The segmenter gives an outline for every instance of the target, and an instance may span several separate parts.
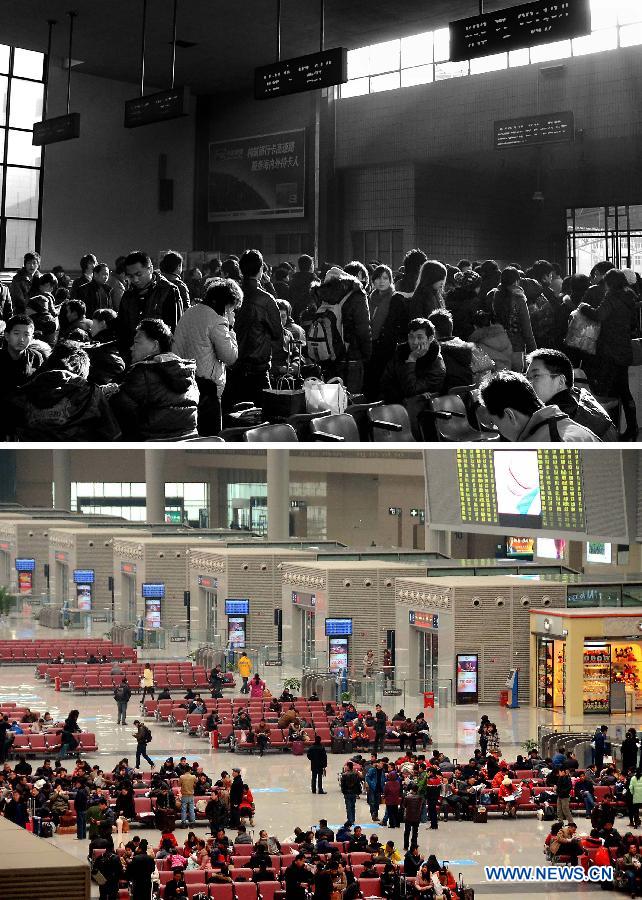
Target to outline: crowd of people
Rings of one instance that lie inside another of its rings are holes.
[[[248,249],[239,256],[210,262],[206,273],[192,271],[182,280],[183,258],[173,250],[164,255],[157,270],[146,251],[134,251],[118,259],[113,270],[90,252],[80,260],[81,275],[72,282],[61,267],[41,273],[39,254],[30,251],[9,287],[0,285],[0,313],[4,333],[0,350],[0,377],[3,383],[2,418],[5,440],[172,440],[219,435],[225,415],[245,403],[262,409],[266,389],[301,387],[305,378],[341,379],[352,398],[406,404],[416,437],[421,435],[418,418],[428,396],[468,387],[506,440],[585,442],[617,440],[622,410],[627,424],[620,439],[635,440],[638,431],[636,405],[629,387],[628,367],[633,363],[633,340],[639,333],[640,279],[632,270],[617,270],[608,260],[595,265],[590,277],[578,274],[564,278],[559,266],[539,259],[531,267],[461,260],[454,267],[429,258],[421,249],[410,250],[395,273],[386,263],[353,261],[316,270],[309,255],[270,269],[258,250]],[[615,402],[611,418],[601,402],[605,397]],[[583,373],[581,386],[574,383],[577,370]]]

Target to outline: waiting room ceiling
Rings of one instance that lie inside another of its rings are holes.
[[[177,49],[176,84],[188,85],[196,95],[252,89],[254,67],[275,61],[277,0],[178,0],[178,39],[195,45]],[[0,5],[0,42],[34,50],[46,51],[48,18],[59,21],[54,31],[53,57],[67,57],[68,9],[75,9],[78,14],[74,26],[73,60],[80,60],[77,71],[132,83],[138,82],[143,0],[1,0]],[[351,48],[443,27],[452,19],[475,15],[479,10],[478,0],[325,0],[325,47],[344,45]],[[147,0],[146,84],[160,88],[169,86],[173,0]],[[319,0],[282,0],[282,59],[318,50],[319,43]],[[517,5],[514,0],[485,0],[486,11]]]

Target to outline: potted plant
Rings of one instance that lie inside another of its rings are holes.
[[[351,702],[352,698],[351,693],[350,691],[343,691],[340,695],[340,699],[342,703],[347,703]]]
[[[283,680],[283,688],[287,690],[295,695],[299,694],[301,687],[301,680],[295,677],[289,677],[284,679]]]
[[[0,615],[9,615],[16,600],[15,596],[9,592],[9,589],[5,586],[0,586]]]
[[[539,745],[537,740],[533,739],[528,739],[522,743],[522,747],[528,754],[532,750],[538,750]]]

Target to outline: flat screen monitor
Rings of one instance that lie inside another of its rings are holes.
[[[15,567],[17,572],[31,572],[35,571],[35,559],[27,558],[16,558],[15,563]]]
[[[163,599],[165,596],[165,587],[164,583],[142,583],[142,597],[152,599]]]
[[[478,654],[457,654],[456,661],[456,698],[458,704],[474,704],[478,702]]]
[[[162,599],[161,597],[151,597],[147,596],[145,599],[145,627],[151,629],[156,629],[161,627]]]
[[[249,599],[225,599],[225,614],[228,616],[232,615],[241,616],[249,616]]]
[[[75,569],[73,572],[73,582],[78,585],[85,584],[93,584],[95,581],[95,571],[86,569]]]
[[[230,649],[244,649],[246,644],[246,616],[233,616],[228,618],[228,641]]]
[[[604,542],[587,542],[586,547],[586,562],[592,564],[610,564],[612,561],[612,544]]]
[[[507,537],[505,550],[507,558],[518,559],[532,560],[534,555],[535,539],[530,537]]]
[[[79,611],[90,612],[92,608],[92,583],[80,583],[76,582],[77,607]]]
[[[347,637],[334,637],[329,639],[329,671],[333,673],[339,674],[348,667],[349,642]]]
[[[538,538],[536,542],[536,554],[539,558],[559,560],[564,559],[566,545],[566,541],[562,539],[548,538]]]
[[[353,620],[350,618],[346,619],[330,618],[325,619],[325,633],[327,637],[338,636],[352,636],[352,624]]]

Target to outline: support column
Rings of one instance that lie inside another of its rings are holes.
[[[565,651],[566,656],[565,665],[565,723],[570,724],[576,723],[584,716],[583,701],[584,663],[584,645],[587,634],[591,629],[591,620],[569,618],[563,621],[564,627],[568,629]],[[594,624],[598,620],[592,620]],[[600,622],[600,631],[602,627]]]
[[[71,451],[68,449],[56,449],[52,451],[53,453],[53,470],[54,494],[53,505],[55,509],[67,510],[71,510]]]
[[[289,450],[267,450],[267,490],[268,512],[268,540],[287,540],[289,536]]]
[[[428,552],[439,552],[449,557],[451,556],[451,532],[444,530],[436,529],[427,524],[425,525],[425,550]]]
[[[165,494],[164,469],[165,449],[145,449],[146,510],[146,524],[159,524],[165,522]]]

